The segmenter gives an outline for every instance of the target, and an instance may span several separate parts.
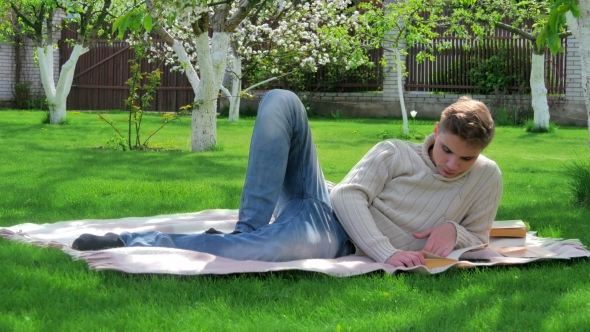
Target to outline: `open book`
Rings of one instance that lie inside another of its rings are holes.
[[[447,257],[443,257],[437,256],[429,252],[422,250],[421,252],[426,255],[425,264],[428,269],[443,267],[459,262],[459,257],[464,253],[471,250],[483,248],[485,245],[477,245],[469,247],[453,250]]]

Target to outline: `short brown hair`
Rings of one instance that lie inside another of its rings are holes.
[[[442,113],[439,128],[444,132],[449,132],[457,136],[462,140],[466,141],[468,145],[475,147],[482,148],[487,147],[492,140],[495,132],[494,123],[489,110],[484,103],[466,96],[463,96],[456,102],[446,108]]]

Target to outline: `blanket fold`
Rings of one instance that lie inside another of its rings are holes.
[[[504,252],[488,248],[465,253],[456,261],[450,260],[442,266],[399,268],[373,261],[370,257],[353,255],[332,259],[311,259],[283,262],[239,261],[205,253],[169,248],[143,247],[130,247],[84,252],[71,249],[71,242],[84,232],[100,235],[110,232],[119,233],[123,231],[135,232],[142,231],[159,231],[167,233],[201,233],[212,227],[223,232],[231,232],[238,217],[238,210],[207,210],[201,212],[143,217],[136,217],[102,220],[85,220],[58,222],[50,224],[37,224],[27,223],[0,229],[0,236],[9,240],[33,244],[39,246],[59,248],[74,259],[84,260],[92,270],[112,270],[128,273],[143,273],[189,275],[212,274],[253,273],[290,270],[297,270],[317,272],[339,277],[352,276],[377,271],[392,273],[400,271],[435,274],[443,272],[451,268],[467,268],[465,267],[523,264],[538,260],[559,259],[568,259],[576,257],[590,257],[590,251],[578,240],[571,240],[540,238],[533,235],[527,235],[526,244],[531,250],[524,248],[513,248]],[[543,248],[537,251],[533,248]]]

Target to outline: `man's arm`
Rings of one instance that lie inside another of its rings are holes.
[[[443,224],[428,229],[420,233],[413,234],[415,238],[421,239],[428,238],[424,250],[439,256],[446,257],[452,250],[487,243],[489,240],[489,233],[497,212],[500,202],[502,194],[502,184],[501,173],[495,162],[488,160],[481,170],[472,172],[471,176],[475,176],[475,179],[470,179],[470,184],[462,194],[467,198],[463,204],[468,208],[465,217],[460,221],[448,221]]]
[[[456,226],[457,236],[455,245],[455,249],[488,243],[489,239],[489,233],[496,216],[502,195],[503,187],[501,173],[497,165],[489,159],[486,168],[479,178],[477,183],[469,193],[465,193],[471,199],[465,202],[469,208],[463,220],[448,221]]]
[[[334,188],[331,193],[331,201],[336,215],[353,242],[365,253],[376,261],[383,263],[399,250],[392,246],[389,240],[377,227],[369,210],[373,200],[383,189],[387,181],[393,177],[396,162],[396,148],[392,142],[382,142],[371,149],[348,174],[343,181]]]

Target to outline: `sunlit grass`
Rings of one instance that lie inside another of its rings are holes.
[[[147,275],[128,275],[111,271],[95,272],[56,249],[46,249],[0,240],[0,331],[193,331],[197,330],[248,331],[347,331],[434,330],[467,331],[586,331],[590,323],[590,262],[586,260],[541,262],[523,266],[456,270],[433,276],[410,274],[385,275],[378,273],[348,278],[338,278],[298,271],[276,273],[186,277]],[[190,118],[172,123],[152,139],[154,145],[181,151],[127,152],[98,149],[115,134],[106,124],[96,119],[96,114],[68,114],[69,124],[61,126],[41,125],[42,112],[0,112],[0,227],[29,222],[40,223],[91,218],[112,218],[198,211],[213,208],[237,208],[246,169],[249,142],[254,120],[245,118],[234,124],[219,118],[218,131],[220,149],[204,153],[190,153]],[[523,128],[500,127],[494,141],[483,153],[499,163],[503,173],[504,193],[497,219],[523,219],[543,236],[574,238],[590,243],[590,211],[574,205],[564,177],[565,164],[588,157],[587,128],[562,127],[550,134],[527,134]],[[380,139],[376,136],[385,130],[396,133],[401,122],[389,120],[312,119],[311,125],[326,179],[337,182]],[[420,121],[414,129],[423,134],[430,133],[434,122]],[[148,114],[145,125],[157,127],[160,118]],[[111,112],[108,117],[124,117],[123,113]]]

